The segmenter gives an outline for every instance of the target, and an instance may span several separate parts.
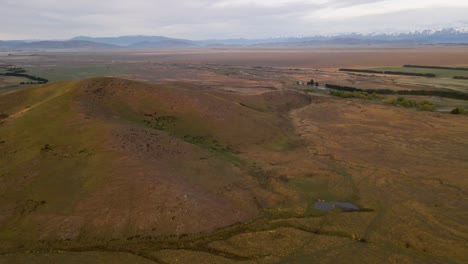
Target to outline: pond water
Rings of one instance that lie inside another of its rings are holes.
[[[335,208],[339,208],[342,210],[347,212],[358,211],[360,210],[360,208],[353,204],[348,202],[332,202],[318,201],[314,203],[315,208],[316,208],[323,211],[330,211],[334,209]]]

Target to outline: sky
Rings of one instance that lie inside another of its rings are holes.
[[[468,28],[468,0],[253,0],[85,0],[73,1],[55,0],[0,0],[0,22],[3,26],[0,30],[0,40],[23,39],[66,39],[78,36],[156,35],[197,40],[204,39],[292,37],[299,37],[319,35],[331,35],[345,33],[387,33],[452,27],[459,28]]]

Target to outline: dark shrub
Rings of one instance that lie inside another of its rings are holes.
[[[463,114],[464,112],[464,108],[462,107],[458,107],[454,109],[450,112],[453,114]]]

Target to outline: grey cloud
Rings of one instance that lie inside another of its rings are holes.
[[[7,26],[0,33],[0,38],[9,39],[25,38],[29,39],[60,38],[68,38],[76,35],[111,36],[131,34],[164,35],[173,37],[197,39],[210,38],[294,36],[351,32],[418,29],[427,26],[433,26],[435,17],[439,26],[450,25],[467,19],[460,13],[468,11],[467,8],[446,8],[442,16],[439,10],[432,9],[415,11],[411,10],[376,16],[368,16],[344,20],[338,18],[332,21],[313,17],[316,14],[320,14],[321,10],[340,9],[374,3],[386,2],[382,0],[365,0],[291,1],[278,5],[269,5],[266,0],[244,1],[240,4],[219,6],[219,0],[174,0],[170,1],[154,0],[83,0],[79,1],[37,0],[22,1],[0,0],[2,12],[0,23]]]

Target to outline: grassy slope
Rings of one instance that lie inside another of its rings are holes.
[[[114,79],[99,78],[76,82],[56,83],[5,94],[0,97],[0,109],[11,116],[0,125],[1,163],[9,165],[1,167],[2,191],[1,206],[3,210],[0,237],[14,246],[17,242],[34,244],[36,240],[59,238],[92,241],[106,237],[126,238],[143,233],[156,236],[211,231],[216,228],[256,217],[261,207],[274,205],[279,198],[266,187],[261,170],[254,162],[237,154],[253,148],[263,148],[267,151],[276,151],[273,142],[284,142],[290,140],[275,124],[286,126],[272,114],[259,112],[214,95],[196,93],[183,88],[156,86]],[[154,127],[152,122],[162,116],[172,116],[176,121],[166,127]]]
[[[108,78],[96,78],[82,81],[55,83],[0,95],[0,111],[10,114],[10,118],[0,123],[0,161],[0,189],[0,253],[18,253],[18,263],[32,256],[20,253],[30,250],[47,253],[43,263],[52,258],[86,262],[94,252],[77,255],[50,254],[55,250],[108,252],[98,256],[109,262],[117,258],[116,252],[125,252],[140,256],[139,260],[189,263],[194,260],[227,263],[242,261],[246,263],[307,263],[318,260],[333,262],[341,260],[338,256],[360,256],[352,261],[380,262],[386,260],[423,263],[463,259],[463,246],[467,236],[462,224],[465,181],[458,176],[467,166],[460,158],[467,143],[459,117],[451,117],[424,133],[423,140],[418,136],[418,127],[438,122],[436,115],[391,107],[369,105],[319,97],[312,100],[303,95],[287,90],[244,96],[227,93],[194,91],[184,84],[153,85]],[[317,211],[310,205],[317,199],[349,201],[376,211],[349,213],[333,212],[326,214]],[[455,202],[432,204],[443,196]],[[398,114],[402,123],[392,124],[391,116]],[[0,258],[7,262],[16,256],[10,254]],[[450,164],[450,174],[440,164]],[[409,153],[407,161],[399,159]],[[425,151],[407,151],[420,148]]]
[[[318,155],[333,157],[337,166],[348,172],[354,183],[354,187],[359,190],[359,202],[375,209],[376,213],[370,219],[360,219],[366,223],[362,235],[377,244],[391,241],[395,245],[443,255],[447,253],[462,257],[467,236],[464,217],[461,212],[465,208],[467,180],[462,176],[468,168],[468,164],[464,158],[468,142],[466,117],[461,117],[393,108],[365,103],[361,103],[339,100],[328,104],[311,105],[293,112],[293,118],[300,128],[314,128],[314,133],[303,133],[309,142],[316,142],[311,149]],[[348,219],[348,224],[361,225]]]

